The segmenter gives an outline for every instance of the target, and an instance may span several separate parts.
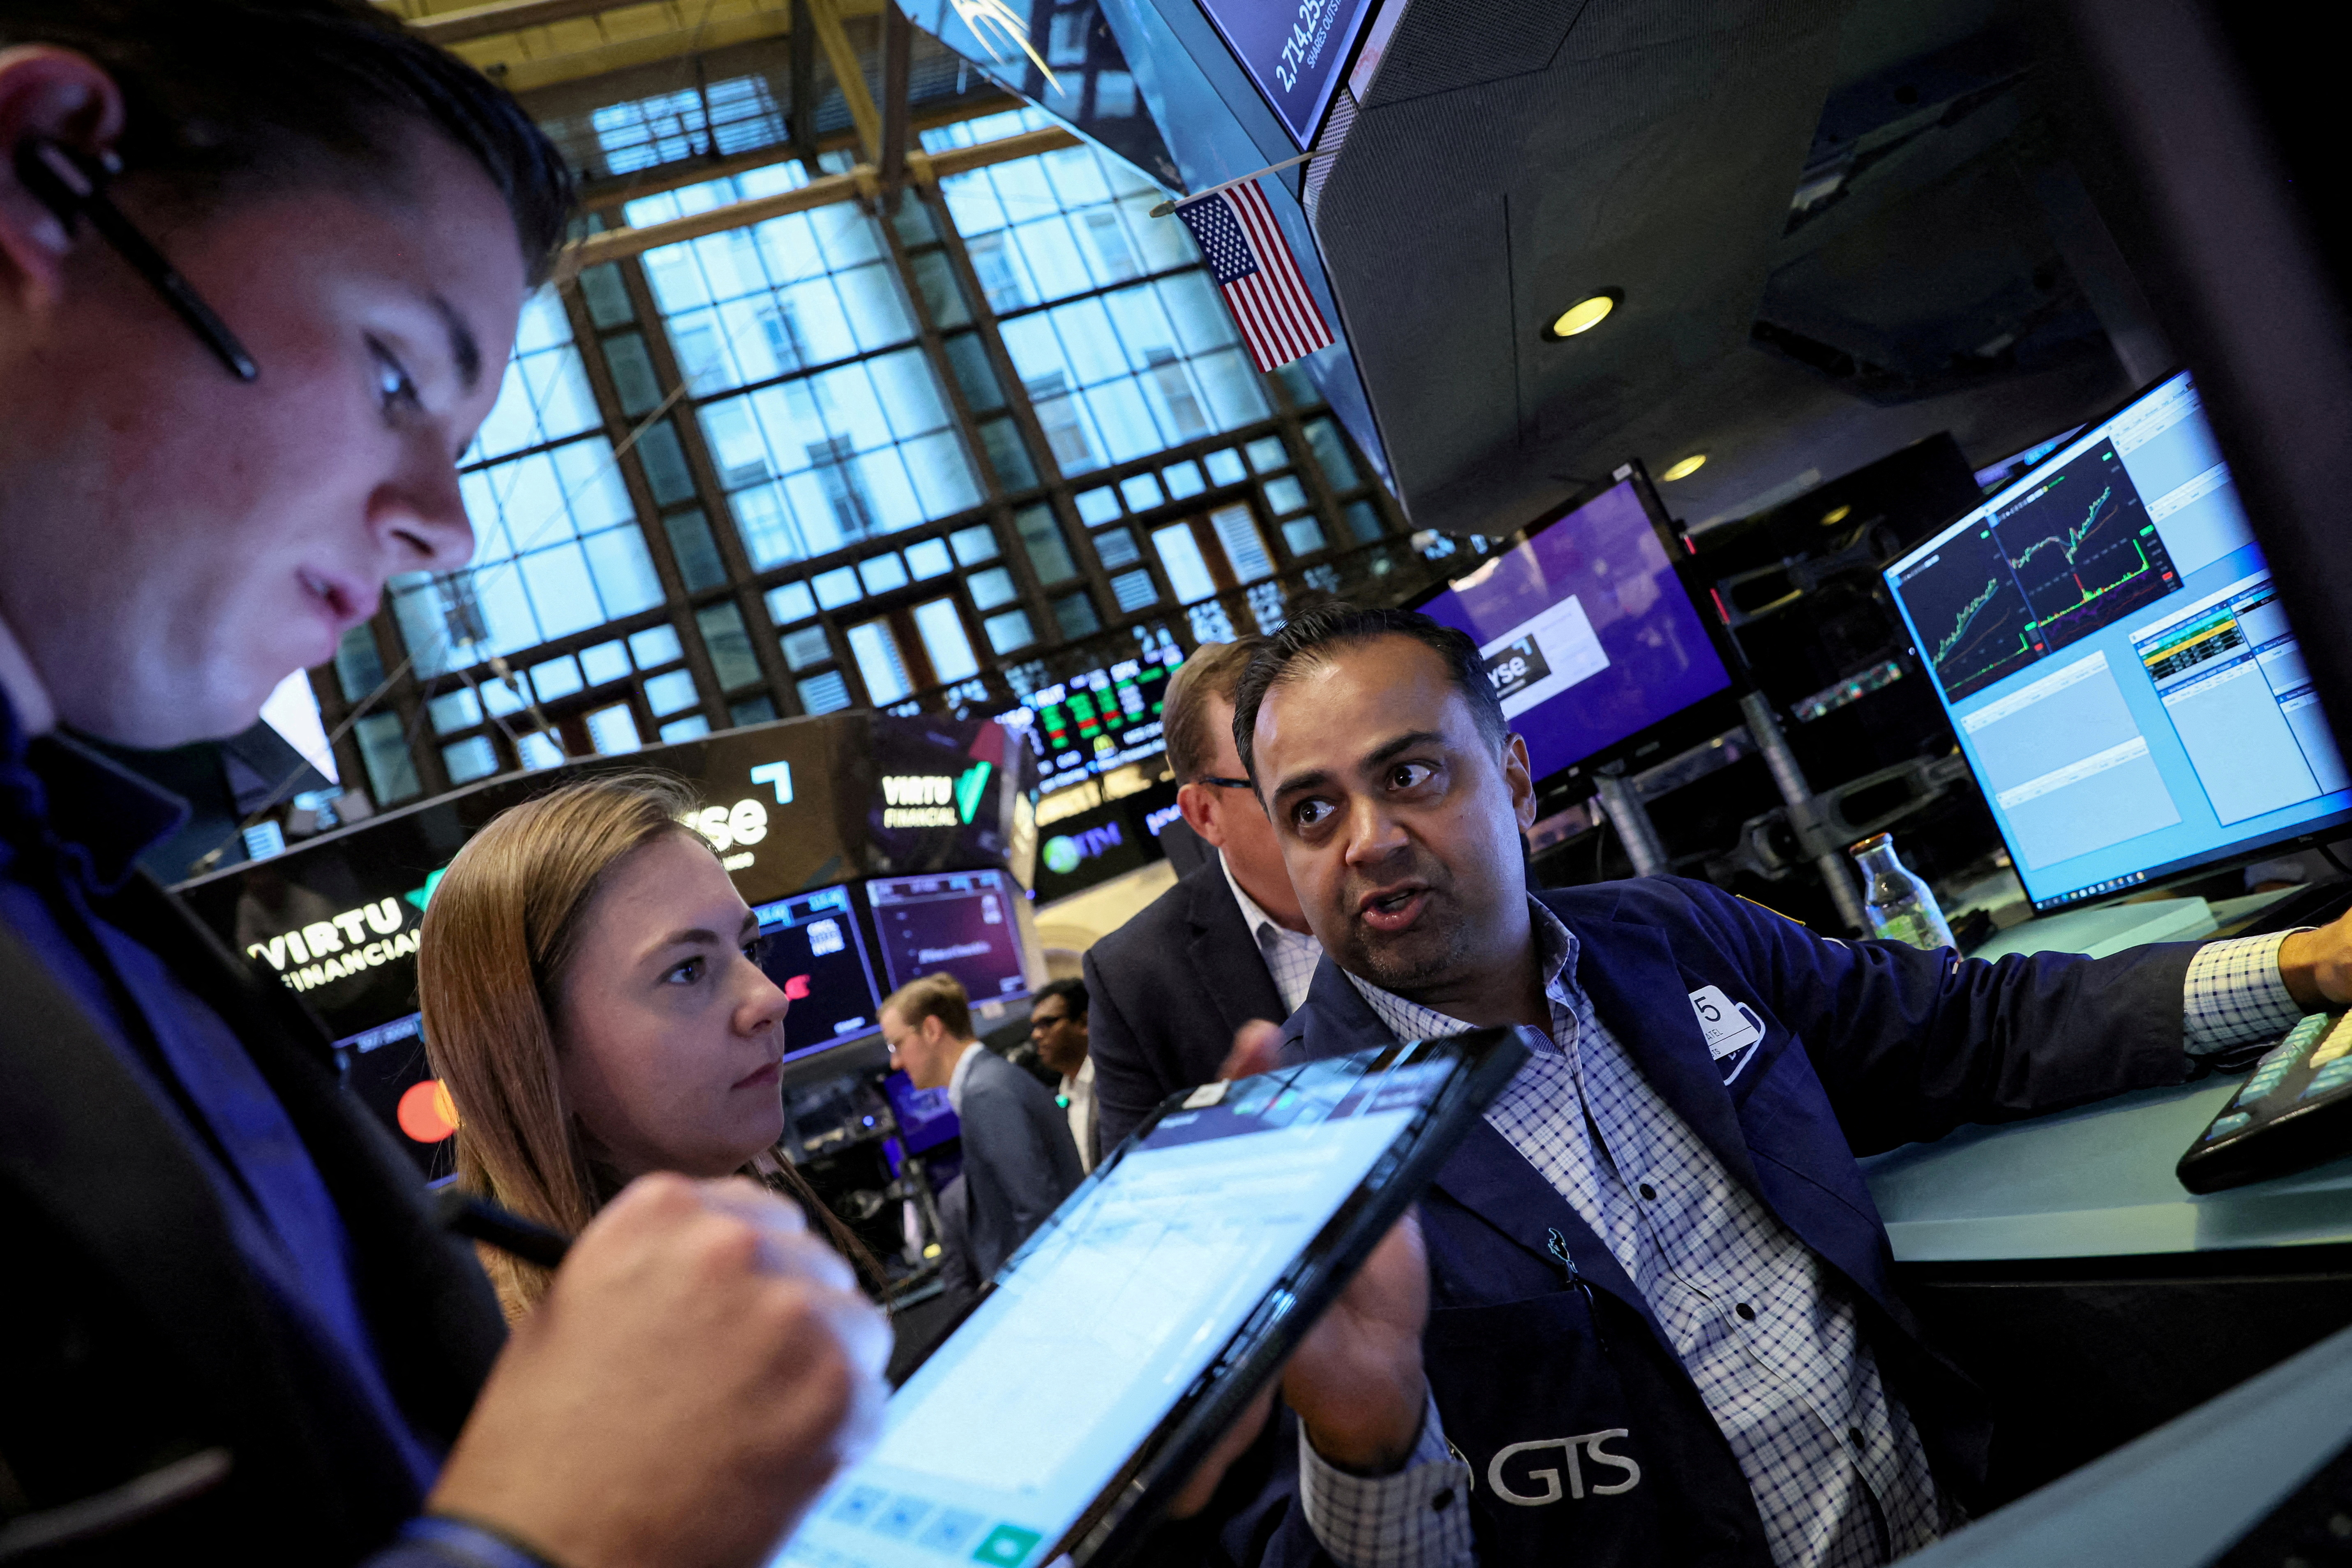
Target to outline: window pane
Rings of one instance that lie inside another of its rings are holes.
[[[582,690],[584,684],[576,661],[567,657],[533,666],[529,673],[532,689],[541,702],[552,701]]]
[[[604,618],[612,619],[632,615],[661,604],[664,595],[641,529],[633,523],[590,536],[583,545],[604,609]]]
[[[665,517],[664,523],[683,583],[689,591],[700,591],[725,584],[726,571],[706,517],[698,510]]]
[[[904,552],[905,560],[914,577],[919,580],[927,579],[945,574],[953,568],[947,544],[944,540],[932,539],[911,545]]]
[[[885,594],[906,585],[909,579],[904,563],[895,552],[859,562],[856,567],[862,583],[869,594]]]
[[[1033,489],[1040,482],[1027,448],[1013,421],[1006,417],[983,422],[980,431],[991,462],[1003,489],[1013,490]]]
[[[761,680],[760,669],[738,607],[730,602],[704,607],[696,613],[696,620],[722,690]]]
[[[1278,517],[1304,509],[1308,503],[1303,487],[1297,478],[1288,474],[1265,481],[1264,492],[1269,510]]]
[[[1209,476],[1213,483],[1222,486],[1240,483],[1247,475],[1239,454],[1229,448],[1210,453],[1205,459]]]
[[[1358,500],[1345,506],[1343,514],[1350,532],[1358,542],[1370,542],[1381,538],[1383,528],[1378,511],[1370,502]]]
[[[1089,595],[1083,589],[1055,600],[1052,608],[1064,640],[1072,640],[1087,636],[1100,629],[1101,623]]]
[[[1246,506],[1233,505],[1218,509],[1211,514],[1210,521],[1237,581],[1247,582],[1273,574],[1274,564]]]
[[[964,325],[970,319],[969,310],[957,285],[949,260],[943,253],[931,251],[910,258],[917,289],[936,326],[945,329]]]
[[[1343,437],[1335,421],[1326,417],[1309,421],[1304,427],[1310,449],[1335,489],[1344,490],[1353,489],[1361,482],[1357,470],[1348,454]]]
[[[1129,530],[1123,527],[1106,531],[1094,535],[1097,557],[1106,568],[1114,569],[1128,565],[1140,559],[1140,552]]]
[[[624,412],[633,417],[642,416],[659,405],[662,394],[642,334],[633,331],[614,335],[603,341],[606,361],[614,379],[616,394]]]
[[[634,717],[627,704],[620,703],[593,710],[586,715],[585,725],[595,751],[605,755],[622,754],[640,749],[642,742]]]
[[[1113,577],[1110,584],[1116,602],[1122,614],[1131,614],[1155,605],[1159,599],[1158,590],[1148,570],[1139,570]]]
[[[436,733],[446,733],[470,728],[481,722],[483,717],[479,701],[471,689],[459,689],[431,699],[427,704],[428,715]]]
[[[493,743],[487,736],[478,735],[442,748],[443,762],[453,784],[460,784],[498,773],[498,758]]]
[[[607,263],[588,268],[580,274],[579,284],[593,323],[600,329],[613,327],[633,320],[634,315],[617,264]]]
[[[579,657],[584,677],[589,686],[595,687],[625,677],[633,668],[626,649],[621,642],[616,640],[583,649]]]
[[[1202,385],[1213,424],[1218,428],[1230,429],[1265,418],[1269,412],[1260,378],[1237,348],[1202,356],[1192,362],[1193,368]]]
[[[1155,475],[1149,473],[1134,475],[1120,482],[1119,489],[1130,510],[1144,510],[1161,504],[1165,498]]]
[[[950,536],[950,542],[959,563],[967,565],[995,559],[998,554],[997,541],[992,530],[983,524],[959,530]]]
[[[1064,582],[1078,574],[1051,507],[1040,503],[1016,511],[1013,522],[1041,584],[1049,585]]]
[[[524,769],[538,771],[560,766],[566,759],[562,751],[552,737],[543,731],[534,731],[520,737],[518,747]]]
[[[1121,515],[1120,504],[1117,494],[1108,486],[1081,492],[1074,498],[1081,521],[1090,525],[1117,521]]]
[[[853,567],[844,566],[820,574],[812,581],[817,603],[826,609],[836,608],[857,600],[864,595]]]
[[[669,505],[692,498],[695,490],[691,473],[675,429],[667,419],[646,429],[639,437],[635,449],[657,504]]]
[[[766,596],[765,603],[772,623],[782,626],[812,617],[817,613],[816,604],[807,584],[803,583],[791,583],[771,590]]]
[[[962,680],[979,673],[980,667],[953,600],[941,598],[918,605],[912,615],[937,680],[943,684]]]
[[[1162,477],[1173,499],[1185,499],[1202,491],[1205,486],[1200,468],[1196,463],[1188,461],[1175,465],[1162,470]]]
[[[671,714],[698,704],[699,700],[691,672],[681,668],[654,677],[645,682],[644,690],[649,710],[656,716]]]
[[[1216,591],[1213,578],[1189,523],[1178,523],[1154,531],[1151,539],[1179,603],[1189,604],[1212,596]]]
[[[845,709],[853,704],[844,675],[839,670],[833,670],[796,682],[797,696],[805,713],[818,715]]]
[[[349,628],[339,642],[334,658],[340,687],[347,701],[356,703],[373,693],[384,681],[384,672],[372,626],[364,623]]]
[[[951,373],[974,413],[989,413],[1003,406],[1003,395],[982,343],[975,333],[961,333],[947,338],[944,344]]]
[[[1031,645],[1034,640],[1034,634],[1025,612],[1015,609],[990,617],[983,623],[983,629],[994,652],[1006,653]]]
[[[1251,467],[1260,474],[1289,467],[1290,458],[1279,437],[1268,436],[1248,443],[1244,448]]]
[[[375,713],[361,718],[353,728],[369,780],[371,793],[378,805],[387,805],[422,794],[422,785],[406,745],[403,721],[397,713]]]
[[[677,743],[706,736],[711,732],[707,717],[698,714],[665,724],[661,727],[660,735],[664,743]]]
[[[1293,554],[1307,554],[1324,549],[1326,541],[1320,522],[1310,514],[1287,521],[1281,527],[1286,547]]]
[[[730,703],[729,711],[730,725],[739,728],[772,721],[777,716],[772,698],[761,695]]]
[[[911,693],[912,687],[900,658],[895,638],[887,622],[876,621],[851,626],[847,637],[870,702],[877,706],[898,701]]]
[[[635,661],[640,669],[655,668],[682,658],[682,645],[675,626],[664,625],[650,627],[632,635],[628,640]]]
[[[976,573],[966,579],[966,585],[976,608],[986,611],[1010,602],[1017,596],[1017,589],[1010,572],[999,566]]]
[[[832,660],[833,653],[827,634],[822,626],[810,626],[784,634],[781,639],[781,647],[790,669],[797,671]]]

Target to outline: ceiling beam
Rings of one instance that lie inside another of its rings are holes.
[[[846,174],[823,176],[800,188],[725,205],[661,223],[600,233],[565,247],[559,256],[554,274],[558,281],[567,280],[585,268],[789,214],[875,195],[879,186],[876,169],[863,163]],[[912,151],[908,155],[908,174],[918,181],[928,181],[1082,143],[1075,133],[1056,127],[1028,132],[971,147],[952,149],[934,155]]]
[[[626,5],[642,4],[645,0],[496,0],[490,4],[406,16],[407,30],[443,47],[458,42],[582,17]],[[385,8],[397,11],[399,7],[386,4]]]
[[[883,138],[880,116],[869,92],[859,59],[844,29],[839,0],[809,0],[810,19],[858,132],[866,162],[877,161]]]
[[[882,127],[880,153],[877,161],[886,205],[894,210],[905,177],[908,136],[912,25],[896,0],[885,0],[882,75]]]

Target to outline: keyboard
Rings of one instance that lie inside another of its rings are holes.
[[[2352,1152],[2352,1010],[2308,1016],[2257,1062],[2246,1081],[2178,1163],[2176,1173],[2182,1185],[2192,1193],[2210,1193],[2304,1169]]]

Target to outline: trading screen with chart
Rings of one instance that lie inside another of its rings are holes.
[[[2028,892],[2042,909],[2090,898],[2305,831],[2352,809],[2352,788],[2189,375],[2174,375],[2080,436],[1887,570],[1887,580],[2001,827]]]

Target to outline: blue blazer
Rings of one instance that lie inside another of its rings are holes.
[[[1844,1280],[1889,1390],[1910,1409],[1951,1520],[1963,1518],[1985,1475],[1990,1422],[1979,1391],[1930,1346],[1893,1286],[1891,1248],[1855,1156],[1942,1134],[1963,1123],[2011,1121],[2184,1079],[2182,992],[2193,944],[2148,947],[2099,961],[2049,954],[1985,963],[1887,943],[1835,942],[1701,882],[1645,879],[1537,894],[1580,939],[1575,981],[1644,1075],[1723,1164]],[[1640,1295],[1601,1240],[1502,1136],[1481,1121],[1447,1163],[1421,1205],[1433,1284],[1424,1362],[1448,1438],[1474,1470],[1470,1506],[1484,1563],[1769,1564],[1761,1520],[1735,1458]],[[1328,958],[1282,1038],[1286,1058],[1312,1059],[1386,1044],[1394,1037]],[[1219,1531],[1234,1561],[1308,1563],[1322,1558],[1295,1500],[1295,1458],[1276,1457],[1275,1475]],[[1689,994],[1710,984],[1758,1016],[1762,1040],[1720,1063],[1710,1053]]]

